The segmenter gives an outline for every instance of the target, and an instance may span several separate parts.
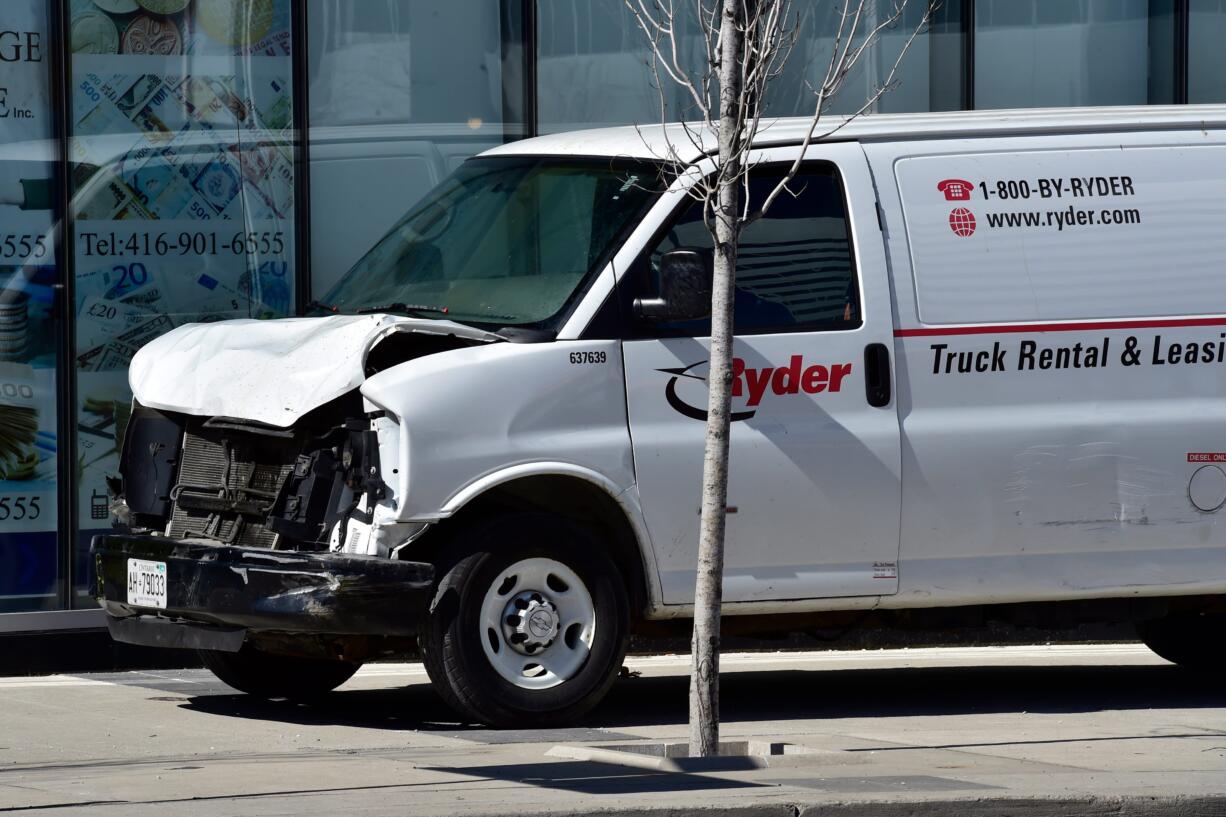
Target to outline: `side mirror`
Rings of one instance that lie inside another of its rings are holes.
[[[712,290],[712,269],[710,261],[704,253],[695,250],[679,249],[664,254],[660,260],[659,281],[659,298],[636,298],[634,305],[636,315],[645,320],[659,322],[693,320],[708,317],[710,313]]]

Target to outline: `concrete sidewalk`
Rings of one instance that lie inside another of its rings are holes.
[[[1189,675],[1133,644],[725,655],[723,738],[786,742],[809,751],[772,759],[767,768],[668,773],[552,756],[551,749],[685,739],[686,657],[635,658],[609,700],[576,729],[505,732],[458,725],[429,688],[418,664],[372,665],[323,704],[310,707],[247,699],[198,670],[0,679],[0,812],[109,815],[484,815],[537,814],[884,815],[1226,815],[1226,683]]]

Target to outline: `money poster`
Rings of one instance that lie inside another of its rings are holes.
[[[0,57],[5,69],[0,75],[0,612],[45,607],[54,603],[57,561],[56,327],[53,310],[59,273],[55,266],[54,157],[49,146],[53,134],[49,70],[50,46],[47,0],[6,0],[0,7]]]
[[[72,133],[69,147],[73,191],[77,381],[78,385],[78,510],[82,531],[110,527],[104,477],[115,472],[130,399],[125,374],[133,355],[148,341],[185,323],[285,316],[293,312],[294,226],[295,187],[290,10],[290,0],[71,0],[70,19]]]

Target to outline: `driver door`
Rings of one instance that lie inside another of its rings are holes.
[[[806,165],[764,217],[746,229],[741,239],[736,280],[736,329],[724,591],[727,602],[778,601],[896,593],[900,505],[900,435],[891,386],[892,317],[885,261],[867,164],[857,144],[822,145],[819,159]],[[629,420],[641,504],[653,542],[665,604],[692,604],[697,552],[709,361],[709,320],[668,324],[636,320],[624,348]],[[660,257],[672,249],[711,248],[699,205],[687,203],[642,255],[628,285],[650,298]],[[765,153],[750,185],[750,199],[760,203],[786,170],[787,151]]]

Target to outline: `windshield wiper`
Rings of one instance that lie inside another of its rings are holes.
[[[389,312],[402,313],[412,317],[427,317],[431,315],[445,315],[449,314],[449,308],[445,306],[420,305],[397,302],[375,307],[368,307],[357,310],[357,314],[368,314]]]
[[[317,309],[329,312],[334,314],[339,312],[339,307],[326,303],[322,301],[313,299],[306,304],[306,310],[312,310]]]

